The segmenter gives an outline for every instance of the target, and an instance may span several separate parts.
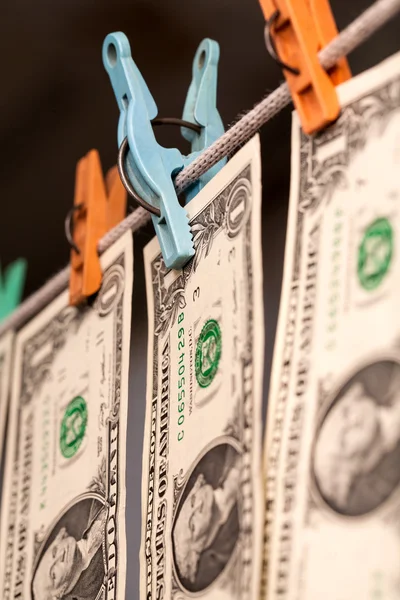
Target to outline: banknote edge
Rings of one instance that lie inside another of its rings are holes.
[[[252,234],[251,253],[253,258],[258,251],[262,267],[261,236],[261,164],[259,135],[257,134],[231,159],[229,172],[226,166],[199,194],[188,206],[189,217],[190,221],[218,196],[234,179],[240,175],[246,164],[250,165],[252,178],[257,186],[257,194],[258,204],[252,214],[253,220],[251,226]],[[264,350],[264,327],[262,327],[262,334],[259,338],[259,351],[255,354],[260,360],[253,363],[253,368],[257,370],[258,377],[254,377],[254,386],[258,388],[254,392],[254,398],[258,395],[259,410],[258,421],[254,429],[256,441],[253,445],[253,451],[258,451],[258,468],[254,466],[253,478],[254,500],[255,512],[260,513],[263,501],[262,490],[262,485],[259,475],[261,468],[261,436],[262,432],[261,417]],[[151,266],[154,261],[160,254],[160,248],[157,238],[153,238],[144,249],[146,288],[148,303],[148,316],[152,315],[154,310],[154,299],[153,294]],[[147,506],[148,494],[148,477],[143,475],[148,471],[150,440],[145,439],[143,447],[142,480],[142,514],[144,514]],[[263,308],[262,270],[261,267],[255,279],[253,274],[253,306],[258,308],[259,322],[263,324],[264,313]],[[146,521],[143,519],[140,552],[140,598],[144,599],[146,595],[144,573],[146,564],[145,545]],[[151,415],[151,406],[153,399],[151,394],[153,379],[152,371],[148,368],[147,379],[145,429]],[[152,365],[154,350],[154,326],[149,317],[148,325],[148,365]],[[263,520],[260,516],[260,536],[254,535],[255,542],[258,546],[261,558]],[[252,587],[258,595],[259,588],[260,572],[258,568],[254,573]],[[253,345],[256,338],[254,327],[253,336]],[[254,221],[258,221],[258,225],[254,228]]]
[[[15,335],[13,356],[15,368],[15,372],[10,380],[10,387],[13,380],[18,382],[13,387],[10,394],[9,409],[8,436],[5,455],[5,463],[1,507],[0,572],[0,591],[4,585],[4,575],[6,537],[5,532],[7,528],[9,511],[4,508],[10,506],[10,497],[12,489],[12,475],[17,429],[19,398],[21,391],[22,363],[22,352],[25,340],[30,338],[32,334],[38,327],[33,325],[37,316],[42,315],[43,321],[49,321],[51,317],[46,319],[44,315],[56,315],[68,305],[68,291],[64,290],[44,309],[36,315]],[[118,600],[125,597],[126,581],[126,564],[127,560],[126,541],[126,463],[121,465],[121,454],[126,457],[126,443],[128,392],[130,329],[122,327],[122,347],[127,346],[127,360],[122,364],[121,377],[121,398],[123,384],[125,389],[125,403],[124,415],[125,427],[121,429],[119,434],[122,442],[119,446],[119,468],[120,492],[118,500],[119,506],[118,513],[121,518],[122,524],[118,531],[119,557],[118,555],[121,584],[118,593]],[[131,284],[127,294],[127,286],[125,281],[123,304],[122,310],[128,315],[129,325],[131,321],[131,307],[133,284],[133,248],[132,233],[129,231],[119,238],[100,258],[102,267],[107,268],[111,266],[114,260],[123,255],[126,262],[126,272],[130,277]],[[13,475],[17,478],[18,474]]]
[[[289,316],[292,279],[291,275],[295,261],[294,252],[296,245],[296,237],[292,234],[297,228],[297,222],[298,204],[300,200],[300,160],[302,131],[297,113],[293,110],[292,117],[292,144],[291,167],[291,179],[289,199],[289,215],[286,233],[286,239],[280,304],[277,327],[277,333],[271,371],[271,384],[268,402],[269,413],[267,417],[266,435],[264,440],[263,463],[263,470],[265,478],[265,493],[264,502],[267,502],[268,473],[272,468],[268,468],[270,444],[275,428],[275,415],[278,403],[279,385],[282,374],[283,354],[285,347],[285,341],[286,327]],[[399,77],[400,69],[400,51],[338,87],[338,94],[342,109],[344,109]],[[271,589],[267,579],[270,562],[267,544],[265,542],[261,591],[261,598],[273,597]],[[264,527],[264,539],[267,540],[267,518]],[[274,535],[272,526],[270,538],[273,539]],[[267,517],[267,504],[265,512]]]

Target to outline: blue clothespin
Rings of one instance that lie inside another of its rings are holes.
[[[172,179],[203,150],[223,133],[223,126],[216,107],[217,67],[219,55],[219,45],[210,39],[203,40],[196,54],[193,65],[193,76],[184,109],[183,118],[200,127],[200,133],[195,133],[185,128],[181,133],[191,142],[192,152],[187,157],[175,148],[165,148],[159,145],[154,135],[151,122],[157,115],[157,106],[139,70],[132,59],[129,41],[122,32],[108,34],[103,43],[103,62],[111,81],[120,111],[118,130],[118,142],[122,159],[126,149],[127,154],[121,171],[126,170],[125,184],[131,184],[131,194],[151,212],[155,230],[159,240],[165,263],[168,268],[180,268],[195,254],[186,210],[179,203]],[[187,198],[191,199],[227,161],[223,160],[205,174],[191,187]]]
[[[221,136],[224,132],[223,124],[217,108],[217,89],[219,50],[218,43],[209,39],[203,39],[197,50],[193,62],[192,79],[185,102],[182,119],[196,124],[201,127],[200,134],[185,127],[181,128],[182,136],[190,142],[192,153],[189,157],[189,162]],[[222,169],[228,159],[224,158],[205,173],[193,184],[186,191],[186,204]]]
[[[2,321],[12,313],[19,304],[21,299],[25,281],[27,268],[27,260],[20,258],[9,264],[3,273],[0,266],[0,322]]]

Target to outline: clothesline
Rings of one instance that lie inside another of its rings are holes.
[[[179,173],[175,181],[177,193],[181,192],[191,183],[195,181],[204,173],[224,157],[229,155],[239,146],[248,140],[267,122],[292,101],[287,83],[283,83],[275,90],[248,112],[188,166]],[[340,58],[349,54],[400,11],[400,0],[378,0],[347,27],[327,46],[319,54],[320,62],[325,69],[329,69]],[[69,279],[69,266],[67,266],[21,304],[0,326],[0,337],[6,330],[19,328],[67,287]],[[142,208],[138,208],[104,236],[97,247],[100,255],[128,230],[137,231],[150,220],[150,214]]]

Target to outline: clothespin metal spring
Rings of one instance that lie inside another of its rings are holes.
[[[277,9],[266,22],[264,33],[266,47],[272,59],[283,69],[288,71],[294,75],[300,75],[299,69],[291,66],[284,62],[279,58],[276,46],[274,39],[272,35],[272,30],[274,25],[280,16],[280,11]]]
[[[70,248],[74,250],[78,254],[80,254],[80,251],[78,247],[75,243],[73,237],[73,218],[74,212],[79,211],[83,208],[83,203],[73,206],[68,212],[65,218],[65,235]]]
[[[129,143],[127,135],[123,141],[118,151],[117,164],[121,180],[128,193],[136,202],[140,206],[156,216],[161,218],[161,212],[159,208],[151,204],[139,196],[136,192],[130,181],[125,169],[125,163],[129,149]],[[200,135],[201,127],[195,124],[179,118],[169,117],[157,117],[151,121],[153,126],[168,125],[176,125],[190,129]]]

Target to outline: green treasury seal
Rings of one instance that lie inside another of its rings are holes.
[[[380,285],[388,270],[391,262],[393,251],[393,229],[387,218],[378,218],[367,227],[363,236],[358,253],[358,266],[357,270],[360,283],[364,289],[370,291],[375,289]]]
[[[197,381],[201,387],[206,387],[210,385],[216,375],[221,354],[222,339],[221,330],[217,321],[213,319],[209,319],[205,324],[199,336],[196,348],[195,363],[195,372]]]
[[[60,429],[60,447],[62,455],[66,458],[70,458],[75,455],[82,443],[85,433],[87,422],[87,406],[85,401],[81,396],[77,396],[67,405]]]

